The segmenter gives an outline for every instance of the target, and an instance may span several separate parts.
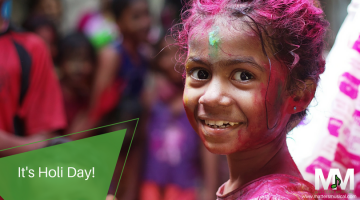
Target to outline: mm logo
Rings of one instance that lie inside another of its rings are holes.
[[[320,180],[324,189],[324,190],[328,190],[331,181],[331,189],[336,190],[338,185],[339,186],[341,187],[341,190],[345,190],[348,183],[349,181],[350,183],[350,190],[354,190],[354,169],[348,169],[345,176],[345,180],[344,178],[343,180],[339,169],[330,169],[330,171],[328,175],[326,181],[323,174],[322,169],[315,169],[315,189],[318,190],[320,189],[320,184],[319,186]]]

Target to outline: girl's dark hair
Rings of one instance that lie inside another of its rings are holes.
[[[325,61],[323,57],[325,33],[329,24],[325,19],[323,11],[320,7],[318,0],[193,0],[186,6],[190,8],[182,13],[182,23],[178,24],[172,29],[172,33],[181,49],[181,60],[187,56],[188,48],[188,42],[194,28],[205,21],[205,25],[210,25],[215,16],[225,15],[236,19],[246,17],[243,21],[258,35],[261,41],[264,54],[269,58],[267,55],[271,54],[289,69],[289,75],[286,88],[292,95],[296,90],[305,89],[304,84],[306,80],[313,80],[316,85],[319,79],[319,75],[323,73],[325,68]],[[306,116],[307,109],[303,111],[292,115],[288,123],[288,130],[292,128]],[[271,52],[265,50],[270,48]],[[268,125],[269,130],[273,128]]]
[[[74,52],[80,48],[86,48],[89,54],[91,61],[94,65],[97,61],[97,56],[96,52],[94,48],[88,39],[83,33],[77,32],[73,32],[63,38],[60,42],[58,46],[59,46],[58,57],[58,63],[60,64],[67,58],[72,55],[73,55]]]

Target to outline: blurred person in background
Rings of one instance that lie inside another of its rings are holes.
[[[89,108],[91,92],[93,83],[94,73],[96,69],[97,59],[95,50],[85,35],[81,33],[75,32],[68,35],[61,40],[59,44],[59,68],[61,88],[64,98],[64,102],[68,126],[64,133],[67,134],[77,132],[73,130],[80,121],[87,120],[88,116],[86,113]],[[96,126],[94,123],[92,126]]]
[[[107,119],[103,120],[104,124],[114,123],[137,118],[141,118],[134,139],[132,142],[130,154],[127,161],[117,195],[119,199],[125,199],[130,200],[136,198],[138,186],[140,161],[141,161],[141,148],[143,120],[143,106],[142,97],[144,81],[148,66],[148,62],[145,55],[141,54],[139,49],[142,43],[146,43],[150,28],[151,22],[147,0],[114,0],[112,6],[114,17],[119,30],[121,30],[121,36],[119,40],[99,50],[99,66],[96,72],[94,90],[91,100],[91,112],[95,112],[96,108],[102,101],[107,90],[115,85],[119,85],[117,88],[117,92],[113,92],[114,96],[116,94],[119,100],[113,108],[113,112],[109,114]],[[124,138],[123,149],[131,144],[131,138]],[[133,127],[122,127],[133,133]],[[115,173],[121,173],[122,169],[116,168]],[[125,158],[119,158],[119,163],[124,162]],[[117,186],[117,183],[112,184]]]
[[[62,0],[30,0],[28,1],[29,5],[29,16],[31,16],[27,18],[37,17],[40,16],[45,18],[51,21],[56,25],[54,26],[60,27],[62,19],[63,9],[63,7]]]
[[[160,52],[155,59],[152,75],[152,86],[147,88],[146,101],[150,111],[150,115],[148,121],[146,135],[145,163],[143,166],[143,178],[140,190],[140,200],[179,200],[214,199],[213,195],[219,185],[217,185],[217,156],[207,151],[195,133],[188,120],[183,105],[183,93],[184,85],[181,73],[175,71],[174,66],[175,64],[174,59],[178,51],[178,47],[170,45],[174,43],[173,38],[162,39],[157,46],[157,52]],[[204,193],[200,194],[201,188]]]
[[[50,54],[43,40],[34,34],[23,32],[19,32],[9,23],[10,19],[10,9],[11,1],[7,0],[0,0],[0,7],[2,11],[0,18],[0,120],[0,149],[4,149],[27,144],[46,139],[56,136],[56,131],[66,128],[66,123],[61,92],[60,87],[53,69],[53,65]],[[0,156],[5,156],[10,154],[23,152],[44,147],[49,144],[37,143],[32,145],[28,145],[8,151],[1,152]]]
[[[57,64],[56,61],[57,56],[58,52],[58,43],[59,37],[60,37],[57,29],[54,23],[50,20],[44,17],[40,16],[35,16],[37,17],[32,17],[27,19],[24,23],[23,26],[26,30],[34,33],[41,37],[44,40],[48,47],[50,51],[54,64]]]
[[[163,9],[160,16],[162,25],[164,30],[166,31],[170,29],[173,25],[178,23],[180,19],[181,13],[182,8],[188,4],[189,0],[165,0]]]
[[[99,10],[86,13],[80,20],[78,24],[78,31],[85,33],[90,40],[94,47],[98,50],[107,45],[115,41],[119,34],[118,28],[116,24],[111,5],[112,1],[110,0],[100,0],[100,6]]]

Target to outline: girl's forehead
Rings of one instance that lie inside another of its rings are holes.
[[[269,61],[262,49],[262,45],[259,37],[244,23],[240,23],[235,25],[221,21],[213,23],[210,27],[206,27],[203,25],[199,25],[193,29],[190,34],[188,46],[189,46],[188,58],[196,56],[197,57],[201,57],[202,59],[206,59],[210,62],[215,62],[226,59],[233,59],[237,57],[252,57],[257,63],[261,65],[265,65],[269,63]]]

